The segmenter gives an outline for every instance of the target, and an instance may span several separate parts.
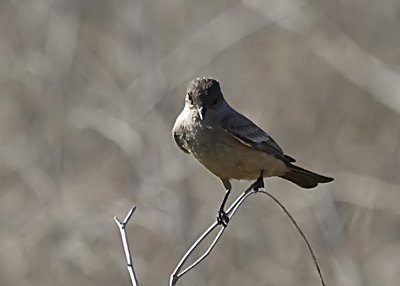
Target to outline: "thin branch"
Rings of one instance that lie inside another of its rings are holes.
[[[326,285],[323,278],[321,270],[316,257],[313,250],[304,233],[299,226],[296,221],[289,212],[283,204],[275,197],[271,194],[267,192],[264,190],[260,191],[259,192],[269,196],[274,202],[280,206],[280,207],[289,218],[303,239],[307,246],[310,253],[312,257],[321,281],[322,286],[326,286]]]
[[[171,276],[176,278],[176,280],[192,269],[204,259],[207,257],[218,241],[225,229],[225,227],[222,227],[207,250],[205,251],[203,255],[198,258],[198,259],[185,269],[179,273],[175,276]],[[185,255],[183,259],[180,261],[179,265],[183,265],[185,263],[182,261],[186,261],[190,255],[194,250],[201,242],[206,237],[219,225],[214,222],[208,230],[196,241]]]
[[[174,271],[171,275],[170,278],[169,286],[175,286],[179,279],[180,278],[191,270],[207,257],[215,246],[219,240],[223,233],[226,227],[218,224],[218,220],[215,220],[206,231],[202,234],[200,236],[188,250],[179,262]],[[322,286],[326,285],[323,278],[318,262],[314,253],[305,235],[293,217],[286,208],[279,200],[269,193],[264,190],[256,191],[251,186],[238,197],[232,204],[226,212],[230,220],[232,218],[238,209],[247,198],[252,195],[258,193],[262,193],[269,196],[274,202],[280,206],[280,207],[289,218],[296,228],[305,242],[312,257],[321,281]],[[218,226],[222,227],[206,251],[194,262],[182,271],[183,266],[194,251],[201,243],[206,237],[208,237],[213,230],[218,227]]]
[[[171,275],[169,285],[171,286],[175,286],[177,282],[180,278],[191,270],[206,258],[215,246],[219,240],[227,226],[219,225],[217,218],[210,226],[194,243],[187,251],[179,262],[175,269]],[[222,227],[206,251],[194,262],[187,267],[183,270],[181,270],[184,265],[190,256],[193,252],[210,233],[219,226]],[[226,213],[230,220],[234,215],[240,206],[246,199],[248,197],[256,192],[250,187],[240,195],[228,209]]]
[[[119,229],[122,242],[125,255],[127,264],[127,268],[132,286],[138,286],[137,278],[134,269],[132,261],[132,257],[130,249],[128,242],[126,231],[126,227],[129,222],[130,219],[136,209],[136,206],[133,206],[129,211],[122,223],[115,215],[114,219]]]

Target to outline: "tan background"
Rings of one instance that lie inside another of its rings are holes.
[[[139,208],[129,228],[137,273],[142,285],[167,285],[168,276],[187,247],[213,219],[223,194],[221,183],[194,160],[180,151],[172,140],[170,130],[182,106],[186,86],[192,77],[208,75],[218,78],[228,101],[270,133],[288,154],[297,158],[300,165],[336,177],[335,182],[308,193],[281,179],[267,179],[266,185],[291,211],[309,238],[317,254],[328,285],[397,285],[400,277],[400,2],[396,0],[308,1],[282,0],[210,1],[157,0],[78,1],[64,0],[10,1],[2,0],[0,7],[0,285],[129,285],[118,230],[112,219],[114,215],[123,216],[133,203]],[[320,285],[305,245],[287,218],[268,198],[260,195],[249,200],[241,210],[208,260],[183,279],[179,285]],[[249,183],[234,183],[235,197]]]

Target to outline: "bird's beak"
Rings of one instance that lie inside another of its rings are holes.
[[[207,109],[207,108],[203,106],[197,109],[200,119],[201,120],[203,120],[205,116]]]

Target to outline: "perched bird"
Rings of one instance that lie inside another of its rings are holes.
[[[277,176],[290,181],[303,188],[314,188],[320,183],[332,182],[333,178],[323,176],[294,165],[295,160],[284,153],[277,143],[265,132],[247,118],[229,106],[222,93],[219,82],[212,78],[205,77],[192,80],[188,86],[186,95],[184,108],[177,118],[173,128],[173,136],[177,144],[182,151],[192,155],[211,172],[220,178],[226,190],[225,196],[218,215],[225,226],[227,218],[224,212],[224,206],[231,189],[230,179],[245,180],[257,180],[259,187],[263,187],[263,177]]]

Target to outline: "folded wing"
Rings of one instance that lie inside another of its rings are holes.
[[[224,117],[221,122],[223,129],[233,137],[242,143],[250,147],[267,153],[276,157],[277,158],[282,160],[287,163],[294,162],[296,161],[294,159],[284,154],[282,150],[276,142],[265,132],[255,124],[247,118],[241,114],[237,112],[233,112]]]

